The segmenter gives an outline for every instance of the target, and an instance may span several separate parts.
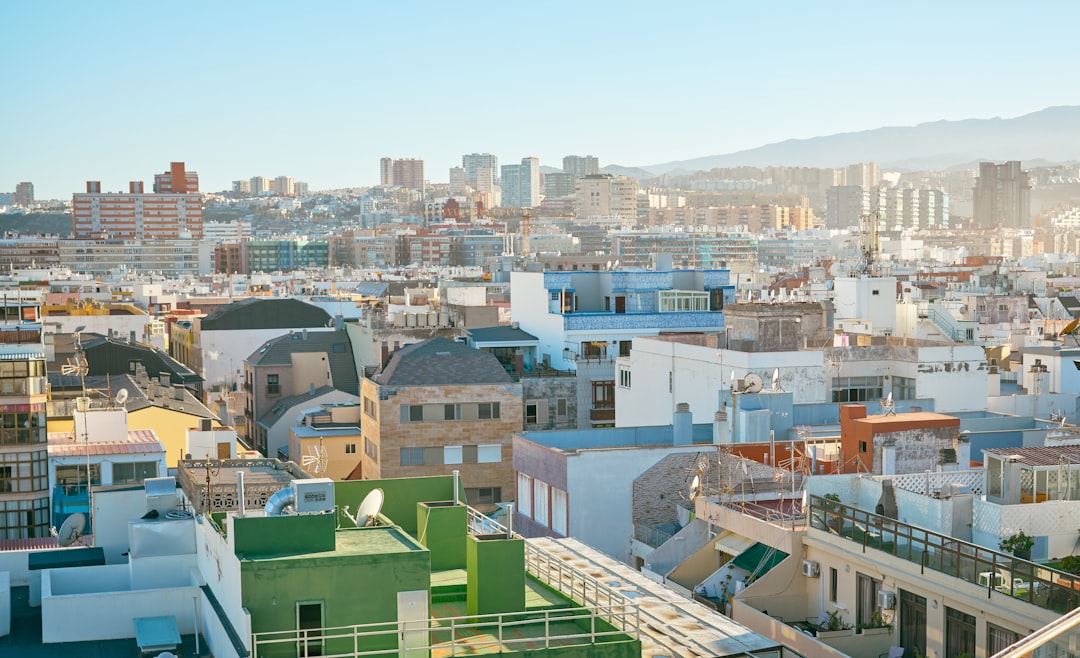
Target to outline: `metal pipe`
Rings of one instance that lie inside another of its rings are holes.
[[[513,503],[509,503],[506,507],[507,517],[507,522],[506,526],[507,530],[507,539],[513,538]]]
[[[459,493],[460,470],[452,470],[453,478],[453,499],[454,505],[460,504]]]
[[[238,506],[239,512],[238,516],[244,517],[246,512],[245,505],[245,497],[244,474],[243,470],[238,470],[236,474],[238,499]]]

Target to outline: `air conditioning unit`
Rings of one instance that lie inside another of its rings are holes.
[[[890,610],[896,608],[896,594],[890,591],[880,590],[877,593],[877,606],[886,610]]]
[[[811,578],[818,577],[820,573],[819,563],[817,561],[809,560],[804,560],[802,563],[802,572],[804,576]]]

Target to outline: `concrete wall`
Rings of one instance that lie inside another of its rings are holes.
[[[29,551],[0,551],[0,573],[7,572],[10,576],[10,585],[13,587],[28,586],[30,582],[28,563],[28,557]]]
[[[575,369],[575,361],[564,358],[564,327],[562,315],[548,313],[548,293],[544,285],[544,274],[540,272],[520,272],[516,271],[511,273],[511,317],[521,328],[539,339],[538,356],[542,362],[547,359],[551,367],[560,370]]]
[[[630,560],[630,541],[634,533],[631,509],[633,479],[642,473],[668,454],[700,451],[700,446],[685,446],[583,451],[567,458],[567,489],[569,505],[568,526],[571,536],[623,562]]]
[[[525,416],[523,415],[523,430],[573,429],[578,427],[578,390],[579,384],[577,378],[566,376],[526,376],[521,378],[523,402],[526,405],[534,403],[538,405],[537,423],[524,422]],[[558,415],[558,399],[565,400],[566,412],[562,417]]]

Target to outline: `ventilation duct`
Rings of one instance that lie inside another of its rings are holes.
[[[291,487],[286,487],[275,492],[267,501],[265,508],[265,514],[268,516],[279,516],[283,515],[285,508],[295,505],[295,493]]]

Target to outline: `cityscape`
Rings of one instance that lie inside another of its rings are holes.
[[[292,4],[270,0],[263,4],[189,7],[10,3],[0,15],[13,30],[0,49],[9,97],[0,138],[0,656],[264,658],[517,655],[539,658],[1028,658],[1080,656],[1080,97],[1066,84],[1080,59],[1070,47],[1076,8],[1061,2],[1018,13],[1004,3],[867,7],[856,16],[838,6],[580,5]],[[888,79],[921,82],[886,101],[880,92]]]

